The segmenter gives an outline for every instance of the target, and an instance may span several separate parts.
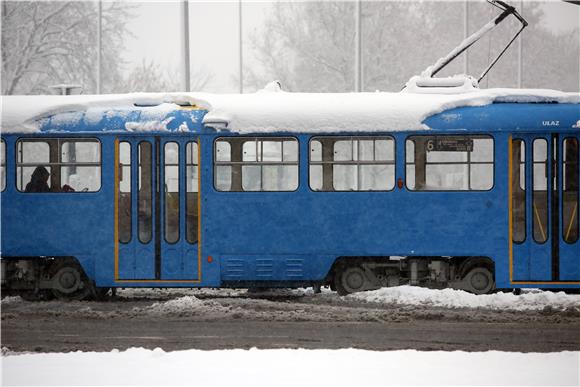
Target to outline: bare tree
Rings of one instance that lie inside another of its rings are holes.
[[[181,84],[180,79],[173,76],[177,71],[170,72],[164,71],[160,65],[152,61],[143,60],[141,64],[133,69],[123,81],[118,84],[112,91],[121,93],[126,92],[148,92],[171,91],[176,91],[181,89]],[[191,73],[191,90],[195,91],[199,91],[204,89],[212,79],[213,75],[205,69],[194,69]]]
[[[354,59],[355,17],[353,2],[308,2],[303,3],[276,3],[262,31],[251,36],[252,51],[257,62],[244,68],[246,88],[259,88],[272,79],[279,79],[287,91],[352,91],[354,87]],[[382,2],[364,1],[362,5],[363,91],[384,90],[398,91],[410,77],[417,74],[455,47],[463,38],[463,7],[457,2],[420,1],[416,2]],[[579,46],[579,31],[557,37],[538,23],[543,13],[539,3],[526,3],[525,15],[531,26],[524,34],[524,87],[548,87],[566,90],[578,90]],[[517,21],[508,21],[496,32],[479,42],[469,51],[469,66],[471,75],[477,75],[517,28]],[[489,75],[489,80],[482,86],[499,87],[517,87],[517,50],[510,50]],[[469,23],[474,29],[484,24],[494,16],[497,11],[484,2],[475,2],[470,7]],[[461,59],[444,70],[441,76],[463,72]]]
[[[65,1],[32,1],[28,2],[2,1],[2,94],[25,94],[46,93],[49,85],[56,83],[80,83],[85,93],[96,91],[97,10],[95,2]],[[103,2],[103,90],[111,89],[113,85],[118,84],[121,78],[120,68],[122,64],[120,57],[124,37],[129,34],[124,24],[130,15],[131,6],[120,2]]]

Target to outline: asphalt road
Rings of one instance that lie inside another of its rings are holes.
[[[580,310],[576,308],[569,310],[511,311],[507,310],[453,309],[426,306],[384,305],[369,305],[343,301],[339,298],[291,297],[253,297],[225,296],[191,300],[186,297],[159,299],[148,297],[136,299],[118,299],[105,302],[11,302],[2,304],[1,343],[5,350],[47,352],[123,350],[130,347],[161,348],[167,351],[184,349],[279,348],[308,348],[312,349],[357,348],[376,350],[412,349],[433,350],[549,352],[568,350],[580,351]]]

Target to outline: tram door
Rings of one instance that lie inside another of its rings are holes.
[[[198,144],[195,140],[176,137],[165,137],[119,137],[116,142],[116,206],[117,217],[115,225],[116,231],[116,280],[199,280],[198,241],[198,165]]]
[[[563,282],[580,280],[580,252],[578,212],[579,196],[579,135],[555,134],[547,135],[518,135],[512,139],[512,169],[511,173],[513,260],[513,280],[531,282]]]

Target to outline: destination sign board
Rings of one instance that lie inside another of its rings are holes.
[[[473,139],[463,138],[448,138],[435,138],[428,140],[426,144],[426,148],[428,152],[436,151],[441,152],[473,152]]]

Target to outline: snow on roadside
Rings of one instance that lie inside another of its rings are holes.
[[[155,303],[148,307],[142,309],[140,308],[133,308],[140,313],[146,313],[154,315],[180,314],[182,313],[193,314],[202,312],[208,316],[210,312],[213,315],[217,314],[222,315],[227,314],[230,310],[213,301],[199,299],[194,296],[184,296],[167,301]]]
[[[542,310],[549,308],[555,310],[576,309],[580,310],[580,294],[570,294],[532,289],[523,290],[521,295],[503,292],[486,295],[474,295],[461,290],[447,289],[439,290],[408,286],[400,286],[353,294],[343,298],[326,288],[322,288],[322,294],[315,294],[311,288],[287,289],[266,289],[258,291],[249,291],[245,289],[193,289],[181,288],[169,289],[127,288],[118,291],[118,297],[127,300],[151,300],[157,302],[141,310],[155,315],[191,313],[196,311],[221,315],[241,312],[236,308],[225,307],[217,301],[224,298],[240,299],[240,306],[247,299],[283,299],[287,297],[305,297],[327,301],[331,303],[351,302],[363,302],[387,305],[393,304],[441,307],[454,309],[461,308],[474,308],[498,310]],[[17,297],[6,297],[1,302],[2,307],[24,303],[35,305]]]
[[[447,352],[437,351],[421,352],[413,350],[389,351],[384,352],[352,349],[328,350],[285,349],[267,350],[220,350],[210,351],[192,350],[165,352],[161,349],[149,350],[141,348],[131,348],[126,351],[54,353],[42,354],[11,354],[2,357],[2,385],[261,385],[494,385],[579,385],[580,352],[539,353],[481,352]]]
[[[19,303],[25,300],[18,296],[9,296],[2,299],[1,298],[0,304],[3,306]]]
[[[502,292],[486,295],[475,295],[461,290],[445,289],[438,290],[409,286],[401,286],[397,287],[385,288],[373,291],[358,293],[347,296],[348,299],[373,303],[434,306],[449,308],[482,308],[498,310],[502,309],[519,310],[541,310],[547,307],[557,309],[580,308],[580,294],[567,294],[563,292],[536,291],[526,291],[520,295]]]

